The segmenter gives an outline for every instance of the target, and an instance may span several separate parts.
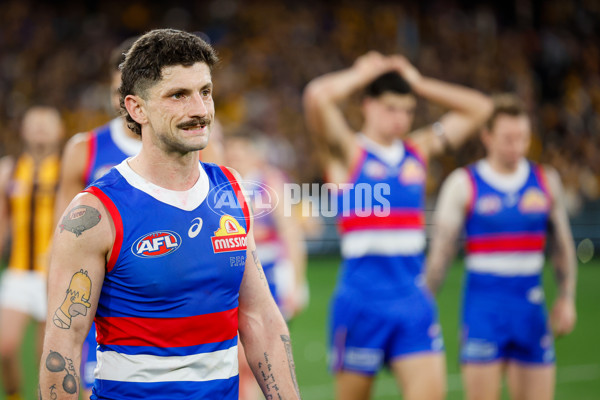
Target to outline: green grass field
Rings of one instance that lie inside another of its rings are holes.
[[[600,346],[594,341],[600,334],[600,313],[596,307],[600,306],[600,259],[595,259],[584,265],[580,266],[578,286],[578,324],[573,334],[556,342],[557,358],[557,380],[556,399],[575,400],[600,399]],[[307,310],[293,321],[290,326],[298,378],[304,400],[333,399],[333,387],[331,375],[327,372],[326,359],[326,321],[330,296],[333,290],[339,262],[337,257],[311,259],[308,270],[311,292],[310,305]],[[458,314],[462,275],[462,269],[457,264],[451,269],[444,288],[438,299],[440,316],[447,350],[448,380],[448,400],[462,399],[463,395],[457,359],[458,341]],[[37,361],[33,355],[32,334],[28,332],[23,352],[26,375],[26,400],[34,400],[37,386]],[[385,371],[378,377],[373,398],[378,400],[399,399],[398,390],[389,373]],[[545,282],[547,298],[551,302],[554,295],[554,284],[552,274],[547,268],[545,272]],[[4,396],[0,392],[0,400],[5,400]],[[503,398],[508,399],[505,392]]]

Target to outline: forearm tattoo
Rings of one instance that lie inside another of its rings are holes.
[[[82,269],[73,275],[66,293],[66,297],[61,305],[55,312],[53,317],[53,321],[56,326],[62,329],[69,329],[71,326],[71,319],[76,316],[81,315],[87,315],[87,310],[91,307],[90,300],[92,284],[87,272]]]
[[[264,272],[255,250],[251,251],[253,258],[253,260],[257,269],[258,270],[260,279],[263,280],[264,285],[268,288],[268,283],[264,275]]]
[[[264,354],[264,362],[258,362],[258,366],[260,374],[259,380],[264,384],[265,390],[265,396],[266,400],[279,400],[283,399],[281,389],[272,371],[273,367],[269,360],[269,356],[266,351]],[[286,335],[279,335],[284,345],[285,349],[293,385],[298,398],[300,398],[300,392],[295,373],[295,367],[292,353],[290,336]]]
[[[259,378],[264,385],[265,389],[265,400],[283,400],[282,396],[280,392],[280,389],[272,372],[272,365],[269,360],[268,352],[264,352],[264,362],[258,362],[258,367],[261,374]]]
[[[58,373],[66,372],[66,374],[63,379],[62,387],[65,392],[69,394],[76,394],[79,386],[78,377],[74,367],[73,361],[70,358],[64,357],[59,353],[51,350],[46,359],[46,369],[51,372]],[[50,399],[56,399],[56,385],[52,385],[50,388]],[[41,387],[40,389],[39,395],[41,399]]]
[[[296,393],[300,399],[300,393],[295,372],[295,363],[294,363],[290,337],[287,335],[280,335],[280,336],[285,348],[288,361],[288,365],[289,367],[292,380]]]
[[[101,219],[101,215],[99,211],[91,206],[81,205],[73,208],[63,217],[62,222],[59,227],[61,233],[65,230],[72,232],[78,237],[85,231],[97,225]]]

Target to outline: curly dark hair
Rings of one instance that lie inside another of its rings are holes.
[[[162,72],[165,67],[176,65],[190,66],[198,62],[202,62],[212,67],[219,61],[214,49],[207,43],[196,35],[182,31],[171,29],[159,29],[148,32],[135,41],[127,53],[123,62],[120,66],[122,74],[120,90],[120,106],[127,120],[129,128],[134,132],[141,136],[141,125],[132,119],[125,107],[124,102],[125,97],[129,95],[137,95],[144,97],[148,89],[162,79]]]

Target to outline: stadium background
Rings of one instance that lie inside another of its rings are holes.
[[[600,260],[591,257],[600,242],[600,2],[592,0],[563,1],[517,0],[503,2],[458,0],[408,2],[360,1],[349,2],[228,0],[155,2],[73,1],[1,0],[0,5],[0,156],[19,152],[18,121],[26,107],[37,102],[57,106],[64,117],[69,135],[92,128],[110,119],[107,59],[111,49],[124,39],[158,27],[171,27],[200,33],[215,46],[223,60],[214,74],[217,114],[227,132],[242,128],[261,130],[269,139],[271,161],[286,170],[295,182],[321,182],[317,160],[302,120],[301,93],[306,83],[317,75],[349,66],[356,57],[372,49],[387,53],[404,53],[426,75],[474,87],[489,93],[512,91],[522,96],[533,119],[534,139],[530,157],[554,165],[561,174],[580,261],[578,300],[579,322],[574,334],[557,342],[558,372],[557,399],[600,399],[600,350],[596,343],[600,328]],[[332,387],[325,360],[325,324],[329,297],[333,288],[337,266],[337,238],[331,221],[324,221],[309,238],[311,306],[291,324],[299,382],[307,400],[332,398]],[[439,299],[448,357],[449,399],[461,398],[457,359],[458,306],[460,298],[461,266],[457,262]],[[429,204],[433,206],[440,181],[453,169],[481,156],[481,147],[476,138],[460,150],[431,163],[428,190]],[[30,399],[34,398],[36,369],[30,338],[24,346]],[[419,102],[415,126],[434,120],[443,110]],[[378,384],[375,399],[397,398],[392,378],[384,374]],[[360,123],[356,102],[348,105],[348,116],[357,127]],[[547,269],[545,282],[549,301],[553,293],[552,272]]]

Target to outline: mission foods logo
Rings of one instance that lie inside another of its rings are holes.
[[[214,253],[218,253],[245,250],[246,248],[246,231],[232,215],[223,215],[220,220],[220,228],[215,231],[215,236],[211,237],[212,244]]]
[[[144,235],[135,241],[131,249],[134,255],[144,258],[153,257],[159,257],[164,256],[175,251],[180,247],[181,241],[181,237],[176,232],[168,231],[156,231],[151,233]]]

